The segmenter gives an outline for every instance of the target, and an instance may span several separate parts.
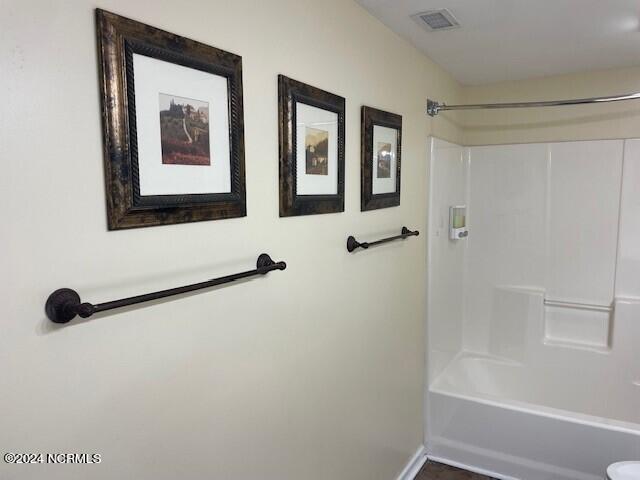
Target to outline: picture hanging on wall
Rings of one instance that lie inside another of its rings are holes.
[[[340,212],[344,211],[344,159],[345,137],[345,99],[336,95],[280,75],[278,79],[279,85],[279,120],[280,176],[279,180],[280,198],[280,217]]]
[[[402,116],[363,105],[361,121],[361,211],[391,207],[400,205],[401,163]]]
[[[242,83],[242,60],[240,56],[98,9],[96,13],[101,76],[108,228],[117,229],[239,217],[246,215]]]

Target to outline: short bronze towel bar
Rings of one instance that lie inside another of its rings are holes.
[[[51,294],[47,300],[45,307],[45,311],[48,318],[55,323],[67,323],[77,315],[83,318],[87,318],[96,313],[177,295],[227,283],[241,279],[264,274],[274,270],[286,270],[286,262],[274,262],[268,254],[261,254],[257,260],[256,269],[213,279],[189,285],[102,303],[96,304],[82,303],[77,292],[67,288],[58,289]]]
[[[410,236],[418,236],[420,231],[411,231],[406,227],[402,227],[401,234],[394,236],[371,242],[358,242],[353,236],[349,236],[347,240],[347,251],[352,252],[358,248],[368,249],[371,245],[372,246],[400,239],[404,239]]]

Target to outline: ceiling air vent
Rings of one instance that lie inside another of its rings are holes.
[[[439,10],[432,10],[412,15],[412,18],[429,31],[436,31],[452,29],[460,26],[459,22],[458,22],[448,9],[441,9]]]

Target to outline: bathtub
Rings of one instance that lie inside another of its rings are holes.
[[[427,392],[427,452],[431,459],[463,467],[503,479],[538,480],[602,480],[607,466],[616,461],[640,458],[640,386],[630,382],[616,382],[614,378],[603,378],[599,386],[590,372],[570,371],[564,368],[529,367],[525,364],[487,355],[460,353],[432,383]]]

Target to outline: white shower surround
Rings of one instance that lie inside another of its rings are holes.
[[[434,138],[431,146],[428,323],[428,374],[426,442],[428,453],[433,457],[522,480],[602,480],[607,464],[640,457],[640,302],[640,140],[592,141],[463,148]],[[446,213],[450,205],[469,204],[469,240],[451,243],[446,236]],[[546,298],[613,306],[614,313],[559,309],[543,305]]]

